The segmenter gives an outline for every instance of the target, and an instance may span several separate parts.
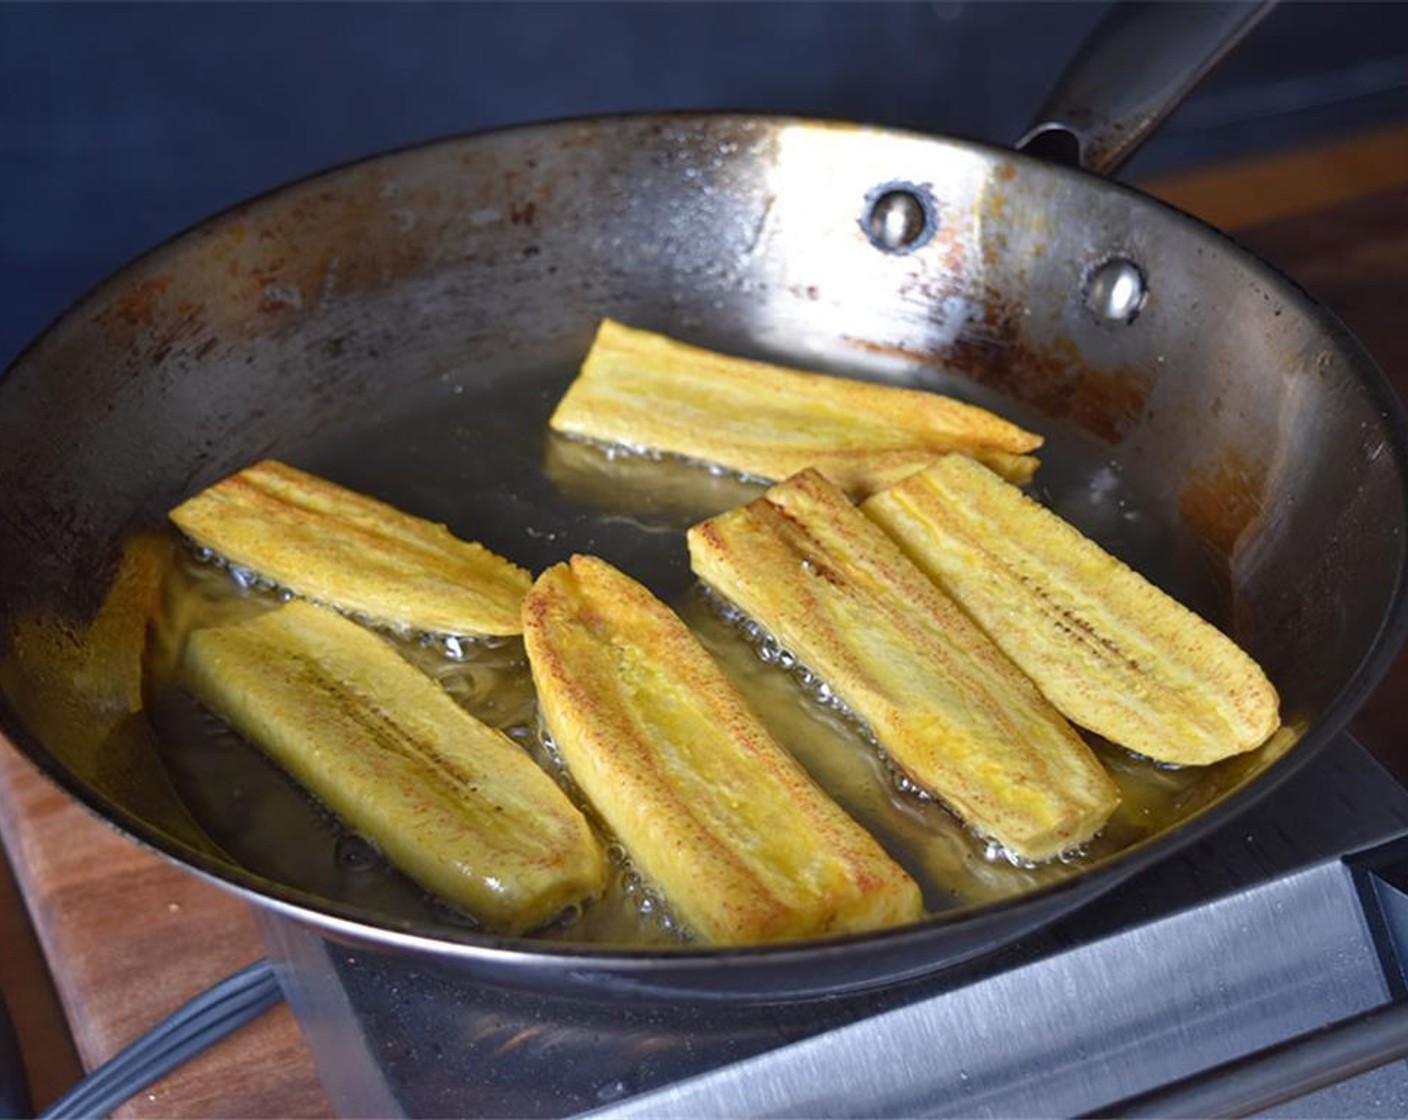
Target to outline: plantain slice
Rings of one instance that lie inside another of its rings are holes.
[[[879,928],[918,918],[922,904],[919,888],[870,836],[820,790],[796,761],[774,741],[684,623],[641,585],[595,557],[576,556],[541,575],[524,601],[525,641],[545,721],[570,774],[630,854],[633,861],[695,935],[708,942],[739,944]]]
[[[870,727],[892,761],[909,779],[947,804],[970,826],[1024,859],[1043,860],[1079,846],[1099,830],[1118,804],[1118,791],[1087,745],[993,642],[826,479],[809,470],[771,488],[761,499],[692,527],[687,538],[694,572],[767,630],[814,672]]]
[[[520,633],[519,607],[531,580],[528,573],[479,544],[455,538],[448,529],[279,462],[267,459],[229,477],[189,499],[170,513],[172,521],[196,543],[303,596],[351,612],[361,613],[380,623],[448,634],[502,636]]]
[[[1019,483],[1029,481],[1038,463],[1031,453],[1043,439],[985,410],[933,393],[801,371],[719,354],[604,319],[580,371],[550,419],[550,427],[565,434],[685,456],[766,479],[781,479],[807,467],[816,468],[848,493],[862,497],[915,471],[944,452],[961,451],[976,456]]]
[[[375,841],[392,864],[433,893],[464,909],[492,931],[514,935],[537,927],[604,889],[605,855],[582,814],[544,771],[507,737],[466,713],[433,681],[401,658],[383,639],[326,609],[296,601],[249,619],[193,632],[180,665],[182,683],[202,702],[263,751],[353,829]]]
[[[1142,755],[1169,763],[1205,764],[1259,747],[1279,726],[1277,693],[1258,665],[1226,636],[1089,540],[1072,526],[974,461],[951,455],[867,501],[862,508],[896,540],[908,555],[964,608],[1072,721]]]

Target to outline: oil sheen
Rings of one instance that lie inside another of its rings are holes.
[[[449,527],[536,572],[579,551],[599,555],[645,584],[677,609],[779,741],[919,882],[931,912],[992,902],[1056,881],[1163,830],[1205,803],[1219,784],[1206,770],[1162,768],[1098,740],[1091,743],[1122,789],[1122,806],[1086,850],[1039,866],[1025,866],[965,829],[943,806],[897,779],[874,742],[812,676],[705,594],[689,571],[683,532],[690,524],[758,496],[764,488],[757,482],[666,458],[620,453],[550,435],[546,422],[569,377],[556,371],[474,384],[448,381],[378,418],[373,430],[348,428],[284,456],[299,466]],[[277,606],[282,591],[233,574],[186,547],[168,575],[145,669],[147,708],[172,785],[213,843],[244,869],[283,888],[389,924],[431,927],[448,938],[472,933],[475,921],[432,898],[389,866],[370,843],[348,832],[296,784],[179,689],[172,669],[191,630]],[[1075,431],[1043,426],[1048,438],[1034,494],[1120,557],[1216,624],[1226,595],[1213,559],[1127,486],[1108,448]],[[580,797],[543,737],[521,640],[459,641],[447,636],[385,633],[385,640],[440,683],[467,711],[521,743],[580,804]],[[611,838],[605,835],[617,871],[605,896],[534,935],[546,939],[625,945],[680,945],[688,939]]]

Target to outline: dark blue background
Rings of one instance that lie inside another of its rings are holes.
[[[734,107],[852,118],[1011,142],[1103,9],[1103,3],[711,4],[489,4],[35,5],[0,3],[0,367],[71,300],[114,268],[168,235],[241,198],[336,162],[448,133],[549,117],[631,109]],[[1136,175],[1408,116],[1408,5],[1288,4],[1276,12],[1128,170]]]

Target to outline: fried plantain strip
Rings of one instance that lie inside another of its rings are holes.
[[[182,683],[203,703],[264,752],[353,829],[375,841],[391,863],[432,892],[462,908],[495,932],[518,934],[535,928],[604,889],[605,857],[587,822],[552,779],[507,737],[466,713],[433,681],[400,657],[383,639],[328,610],[296,601],[253,618],[196,631],[189,637],[180,666]]]
[[[678,454],[766,479],[780,479],[811,466],[850,494],[862,497],[913,472],[945,452],[960,451],[976,456],[1015,481],[1028,482],[1038,463],[1031,453],[1043,440],[986,410],[933,393],[808,372],[722,355],[604,319],[580,371],[550,419],[550,427],[564,434]]]
[[[863,511],[886,529],[912,559],[961,604],[1070,720],[1144,756],[1176,764],[1205,764],[1261,746],[1279,725],[1277,693],[1258,665],[1222,633],[1109,554],[1075,528],[980,465],[960,456],[950,456],[864,503]]]
[[[1025,859],[1042,860],[1078,846],[1099,831],[1118,803],[1117,789],[1085,743],[996,645],[825,478],[809,470],[771,488],[761,499],[695,526],[687,535],[693,570],[816,672],[872,730],[894,764],[914,782],[943,801],[972,827]]]
[[[528,573],[479,544],[455,538],[448,529],[279,462],[268,459],[228,477],[187,500],[170,513],[172,521],[196,543],[303,596],[351,612],[360,612],[381,623],[455,635],[511,635],[520,632],[519,607],[531,580]]]
[[[684,623],[641,585],[595,557],[576,556],[542,574],[524,601],[525,641],[545,720],[571,776],[629,852],[633,861],[695,935],[709,942],[738,944],[878,928],[912,920],[922,912],[919,888],[870,836],[820,790],[796,761],[774,741]]]

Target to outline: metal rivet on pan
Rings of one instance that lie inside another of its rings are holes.
[[[867,208],[861,222],[863,230],[872,244],[883,251],[891,253],[905,253],[918,248],[931,238],[937,224],[932,199],[923,189],[910,184],[892,183],[876,189],[867,197]]]
[[[1088,276],[1085,287],[1086,306],[1102,321],[1132,323],[1145,305],[1148,294],[1147,281],[1143,272],[1133,261],[1123,257],[1112,257],[1094,268]]]

